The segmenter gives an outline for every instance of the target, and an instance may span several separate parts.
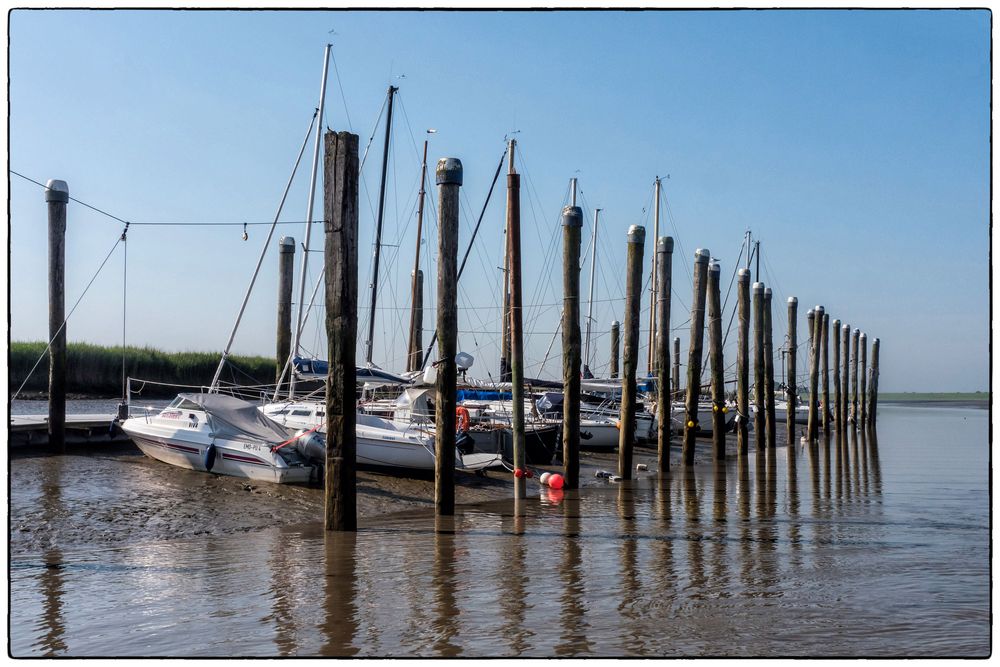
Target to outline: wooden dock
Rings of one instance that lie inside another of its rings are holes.
[[[112,414],[66,414],[65,424],[66,444],[106,444],[126,442],[130,439],[117,425],[113,425],[116,415]],[[9,447],[43,446],[48,444],[48,415],[11,415],[9,423]]]

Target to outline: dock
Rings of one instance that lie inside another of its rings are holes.
[[[116,415],[110,414],[74,414],[66,415],[65,422],[66,444],[106,444],[126,442],[130,439],[120,428],[114,425]],[[48,444],[48,415],[11,415],[9,423],[9,447],[43,446]]]

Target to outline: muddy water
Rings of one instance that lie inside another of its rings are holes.
[[[119,454],[14,459],[11,471],[10,645],[13,656],[261,656],[318,655],[341,656],[986,656],[990,649],[988,412],[980,409],[881,407],[878,438],[776,450],[776,455],[701,467],[659,480],[646,473],[631,486],[591,481],[578,496],[532,487],[526,504],[497,500],[464,506],[453,522],[436,524],[423,501],[430,482],[369,480],[369,497],[411,497],[412,510],[387,514],[372,510],[356,534],[324,534],[318,523],[318,490],[287,487],[245,490],[239,481],[179,470],[140,457]],[[468,503],[494,491],[461,487]]]

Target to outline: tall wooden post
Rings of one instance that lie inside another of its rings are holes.
[[[680,399],[680,341],[679,337],[674,337],[673,342],[673,370],[672,379],[674,396]]]
[[[435,413],[435,510],[437,515],[454,515],[454,486],[456,431],[455,426],[456,410],[457,296],[457,268],[459,213],[459,189],[463,182],[463,167],[459,158],[441,158],[436,165],[436,182],[439,191],[438,204],[438,242],[437,331],[439,358],[436,364],[437,369]]]
[[[632,479],[632,455],[635,433],[636,397],[637,390],[636,378],[639,350],[640,309],[642,292],[642,263],[644,248],[645,230],[643,226],[631,225],[627,234],[627,246],[626,303],[624,325],[624,349],[621,409],[619,431],[618,474],[624,479]]]
[[[725,412],[725,393],[722,339],[722,321],[720,287],[720,266],[716,261],[709,265],[707,294],[708,316],[709,355],[711,367],[711,379],[713,435],[713,451],[715,460],[724,460],[726,455]]]
[[[276,349],[276,368],[275,381],[279,382],[291,351],[291,324],[292,308],[291,303],[293,284],[295,241],[293,237],[283,236],[279,241],[278,295]]]
[[[764,360],[764,284],[760,282],[755,282],[752,289],[753,293],[754,372],[754,424],[756,448],[760,450],[766,447],[765,365]]]
[[[786,413],[787,441],[790,446],[794,445],[795,425],[795,418],[798,399],[797,376],[797,298],[793,296],[787,299],[788,317],[788,369],[786,385],[786,394],[787,402]]]
[[[697,249],[695,255],[695,262],[693,282],[693,297],[691,311],[691,322],[685,408],[684,436],[682,453],[685,466],[694,465],[696,439],[696,435],[700,427],[698,420],[704,333],[708,267],[710,252],[706,249]]]
[[[851,337],[851,414],[850,419],[853,424],[857,425],[858,417],[858,361],[860,330],[855,328],[852,332]]]
[[[869,392],[868,397],[869,401],[868,414],[868,425],[870,429],[874,429],[876,425],[878,394],[879,358],[879,339],[875,338],[872,343],[872,354],[870,370],[871,380],[868,388]]]
[[[581,359],[580,302],[580,264],[582,212],[578,206],[566,206],[562,212],[563,235],[563,286],[564,298],[562,319],[563,369],[563,390],[564,394],[563,409],[562,444],[565,488],[574,489],[579,486],[579,478]]]
[[[48,260],[50,364],[49,369],[49,410],[47,430],[49,447],[58,452],[65,452],[66,370],[67,333],[65,322],[65,238],[67,218],[68,186],[66,181],[51,179],[47,182],[44,195],[48,210]]]
[[[657,376],[657,435],[658,469],[661,473],[668,472],[670,467],[670,452],[672,436],[672,409],[670,375],[669,344],[671,299],[673,237],[658,237],[656,250],[657,268],[656,276],[658,283],[656,307],[657,311],[655,345],[656,358],[655,365]]]
[[[850,341],[851,329],[850,325],[845,323],[841,328],[842,364],[842,389],[843,399],[841,420],[846,433],[846,429],[850,419],[850,403],[849,384],[850,362]],[[844,444],[846,444],[846,435],[844,439]]]
[[[749,425],[750,404],[749,399],[749,337],[750,315],[750,270],[742,267],[738,272],[738,317],[737,370],[737,444],[740,457],[748,455]]]
[[[838,434],[838,443],[839,441],[839,435],[842,430],[841,414],[842,404],[842,396],[840,384],[840,356],[839,333],[841,323],[839,319],[834,319],[831,324],[830,339],[833,351],[833,391],[834,395],[833,402],[834,408],[832,414],[835,430]]]
[[[508,186],[508,193],[505,234],[506,251],[504,257],[504,277],[503,288],[501,338],[500,367],[500,382],[511,382],[511,339],[510,324],[511,320],[510,309],[510,262],[511,246],[509,225],[511,217],[510,206],[510,191]],[[515,173],[514,164],[515,160],[516,140],[512,138],[508,143],[508,176]]]
[[[508,225],[508,246],[510,251],[509,282],[510,304],[510,358],[512,393],[512,436],[514,467],[523,471],[526,464],[524,420],[524,361],[523,350],[521,256],[519,173],[508,173],[507,221]],[[526,478],[515,474],[514,485],[515,499],[526,499]]]
[[[829,365],[829,314],[824,312],[821,324],[821,368],[822,390],[822,413],[820,418],[822,427],[825,434],[829,434],[830,414]]]
[[[355,531],[357,526],[356,481],[356,367],[358,274],[358,136],[347,132],[328,132],[325,136],[324,169],[325,291],[329,364],[326,391],[327,442],[325,472],[325,530]]]
[[[610,340],[611,338],[610,365],[610,379],[616,379],[619,377],[619,361],[620,339],[620,325],[618,321],[613,321],[611,325]]]
[[[860,425],[863,426],[867,423],[867,407],[866,403],[867,381],[867,335],[862,332],[859,337],[860,357],[859,382],[859,401]]]
[[[808,430],[810,442],[818,440],[818,429],[820,421],[819,412],[819,373],[820,365],[819,356],[822,335],[821,330],[824,311],[822,306],[816,306],[813,310],[811,344],[810,384]]]
[[[764,295],[764,371],[765,375],[766,439],[767,448],[776,448],[776,420],[774,400],[774,372],[772,326],[772,292],[771,288],[766,288]]]
[[[410,329],[409,336],[409,349],[407,365],[408,371],[418,371],[423,367],[422,348],[423,306],[423,297],[424,277],[422,269],[418,269],[413,272],[413,280]]]

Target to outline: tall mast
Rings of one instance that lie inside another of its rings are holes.
[[[422,302],[418,307],[417,300],[418,280],[420,264],[420,253],[422,230],[422,221],[424,209],[428,140],[424,140],[420,188],[418,195],[418,203],[416,241],[411,297],[411,308],[407,365],[409,371],[419,370],[421,363],[419,356],[421,350],[415,343],[416,334],[415,325],[417,309],[422,307]]]
[[[371,290],[371,309],[369,322],[368,335],[366,342],[366,365],[372,365],[373,345],[376,312],[380,254],[381,236],[382,232],[387,168],[390,146],[390,137],[394,94],[399,88],[390,85],[387,92],[388,98],[388,104],[382,168],[374,254]]]
[[[648,357],[648,376],[655,375],[655,358],[656,317],[658,289],[657,272],[657,261],[655,249],[659,238],[659,226],[661,181],[658,175],[655,179],[654,193],[654,216],[653,253],[651,277],[650,325],[649,330]]]
[[[503,272],[504,277],[503,284],[503,292],[502,309],[503,313],[502,322],[500,373],[501,382],[509,382],[511,378],[510,353],[511,347],[511,337],[509,323],[510,297],[509,273],[510,251],[510,217],[511,213],[508,201],[505,226],[505,250]],[[515,174],[514,160],[516,141],[513,137],[509,140],[508,155],[508,174]]]
[[[584,378],[594,378],[590,368],[591,354],[590,344],[593,304],[593,297],[596,257],[598,222],[599,214],[602,209],[596,207],[594,215],[594,222],[592,238],[592,252],[589,291],[588,313],[586,325],[585,346],[586,356],[584,364],[583,374]]]
[[[315,141],[308,197],[304,242],[305,250],[302,254],[302,261],[300,279],[299,306],[297,316],[297,321],[292,348],[292,356],[297,355],[299,350],[304,316],[306,305],[304,299],[307,266],[308,262],[313,210],[321,144],[325,95],[330,53],[332,45],[327,43],[324,55],[324,63],[317,117]],[[295,378],[294,361],[291,368],[289,388],[289,398],[294,397]]]

